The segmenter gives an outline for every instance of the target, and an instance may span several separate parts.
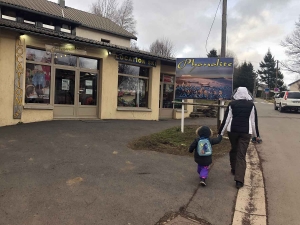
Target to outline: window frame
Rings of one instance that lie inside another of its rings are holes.
[[[47,51],[48,50],[36,47],[34,47],[29,45],[25,47],[25,65],[24,84],[25,87],[24,92],[24,98],[23,102],[24,104],[24,108],[40,108],[53,109],[53,103],[52,96],[53,90],[52,86],[53,82],[53,72],[52,74],[53,68],[53,54],[51,51],[51,59],[49,63],[39,62],[37,61],[27,60],[27,49],[37,50],[47,52]],[[26,102],[27,97],[26,96],[26,86],[27,88],[26,78],[27,64],[30,64],[44,66],[49,66],[50,68],[50,77],[49,96],[49,103],[34,103]]]
[[[137,78],[138,80],[142,79],[143,80],[148,80],[147,83],[147,89],[146,93],[148,93],[147,100],[147,106],[145,107],[140,107],[139,105],[134,107],[119,106],[118,104],[119,92],[118,90],[117,95],[117,109],[122,110],[130,109],[134,110],[139,111],[139,109],[143,109],[147,111],[150,109],[151,111],[150,102],[150,90],[151,74],[151,67],[146,66],[142,66],[134,64],[119,62],[118,63],[118,68],[120,63],[121,64],[138,67],[141,68],[147,68],[148,70],[148,76],[133,75],[129,74],[119,73],[119,70],[118,73],[118,78],[119,80],[119,76]],[[117,91],[119,88],[119,81],[117,84]]]

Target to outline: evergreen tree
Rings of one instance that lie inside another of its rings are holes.
[[[218,57],[217,52],[217,50],[213,49],[207,54],[207,56],[208,58],[213,57]]]
[[[260,75],[260,81],[268,85],[268,89],[269,87],[271,90],[275,88],[276,84],[276,62],[269,49],[267,53],[264,57],[264,59],[260,64],[260,66],[261,70],[258,70],[258,74]],[[280,69],[278,69],[277,82],[277,87],[281,89],[279,90],[283,90],[284,88],[283,74],[281,73]]]
[[[234,74],[233,86],[234,89],[240,87],[246,87],[252,94],[253,92],[254,86],[254,82],[256,78],[256,75],[254,71],[253,65],[251,63],[244,62],[242,65],[237,68]]]

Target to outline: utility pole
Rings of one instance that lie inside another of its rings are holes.
[[[221,45],[221,57],[225,57],[226,55],[226,39],[227,21],[227,0],[223,0],[222,15],[222,28]],[[218,112],[217,125],[218,129],[220,128],[222,117],[221,119],[221,114],[223,118],[224,113],[224,108],[222,108],[218,107]],[[224,105],[224,100],[218,100],[218,105]]]
[[[226,55],[226,41],[227,25],[227,0],[223,0],[223,4],[222,21],[222,30],[221,51],[221,57],[225,57]]]
[[[277,63],[276,74],[276,79],[275,83],[276,81],[275,88],[279,88],[277,86],[278,72],[278,61],[277,59]]]

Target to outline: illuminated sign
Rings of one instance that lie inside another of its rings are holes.
[[[117,54],[116,56],[116,60],[124,62],[129,62],[135,64],[141,65],[148,66],[156,67],[156,61],[142,58],[131,56],[121,54]]]

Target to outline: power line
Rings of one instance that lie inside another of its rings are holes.
[[[220,0],[215,14],[212,24],[210,28],[210,30],[207,37],[206,42],[205,48],[207,53],[208,53],[207,49],[207,45],[208,39],[212,29],[213,25],[215,21],[218,10],[222,0]]]

